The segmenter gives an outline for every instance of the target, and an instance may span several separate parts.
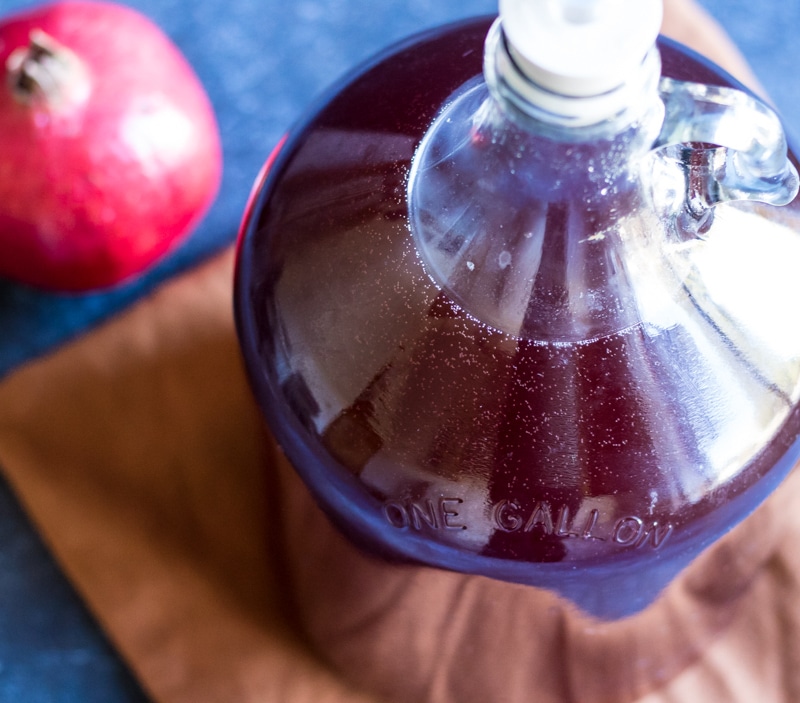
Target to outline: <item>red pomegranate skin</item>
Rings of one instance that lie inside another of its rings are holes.
[[[184,238],[204,215],[216,196],[221,178],[222,158],[219,132],[211,103],[196,74],[175,45],[152,21],[136,11],[114,3],[67,0],[44,5],[6,18],[0,22],[0,66],[4,66],[7,80],[0,87],[0,275],[45,289],[77,292],[112,286],[143,271]],[[40,32],[78,59],[42,90],[34,89],[22,100],[10,69],[30,40]]]

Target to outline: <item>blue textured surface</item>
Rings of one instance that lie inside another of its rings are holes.
[[[367,56],[414,31],[463,17],[494,12],[495,0],[194,0],[142,0],[128,3],[154,19],[180,47],[197,70],[214,103],[223,137],[225,168],[223,186],[215,206],[188,242],[159,266],[135,282],[105,293],[79,296],[50,295],[0,281],[0,376],[28,359],[52,349],[125,307],[169,276],[188,267],[233,241],[250,188],[267,153],[315,97]],[[52,702],[139,701],[143,698],[31,529],[4,482],[0,481],[0,701]],[[792,135],[800,135],[800,42],[795,41],[796,28],[800,27],[800,4],[774,0],[701,0],[736,40],[777,105]],[[0,0],[0,15],[27,6],[31,2]]]
[[[797,144],[800,137],[800,44],[797,37],[800,30],[800,3],[775,0],[765,0],[756,3],[751,0],[698,0],[716,18],[741,49],[781,115],[793,143]]]
[[[0,700],[30,703],[136,703],[147,700],[138,685],[119,660],[27,521],[6,483],[0,480]]]

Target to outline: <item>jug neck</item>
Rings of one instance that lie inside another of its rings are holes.
[[[573,343],[602,337],[636,326],[640,321],[630,270],[634,260],[646,257],[653,241],[659,249],[667,237],[654,234],[663,228],[649,204],[649,190],[642,178],[642,164],[663,124],[664,105],[659,96],[660,59],[657,50],[650,52],[633,77],[610,96],[558,96],[532,83],[521,71],[497,22],[486,40],[485,81],[465,88],[447,106],[426,134],[412,162],[408,197],[411,231],[427,272],[449,297],[477,320],[513,336],[544,343]]]
[[[570,140],[607,138],[649,115],[656,114],[659,120],[663,118],[663,105],[659,98],[659,82],[661,74],[660,54],[655,44],[619,85],[598,94],[572,94],[557,91],[538,83],[534,77],[535,73],[524,57],[512,45],[503,29],[502,21],[497,19],[486,38],[484,57],[484,78],[494,99],[509,117],[529,130],[563,131],[563,136]]]
[[[777,116],[766,106],[738,89],[662,79],[658,47],[652,47],[620,74],[614,88],[596,95],[582,85],[570,94],[553,92],[561,83],[538,84],[498,21],[492,26],[485,44],[484,80],[465,84],[453,95],[424,136],[414,156],[408,180],[409,223],[418,252],[431,278],[457,305],[486,325],[514,336],[542,343],[578,343],[622,332],[646,323],[653,310],[648,301],[678,297],[686,273],[681,252],[685,243],[709,237],[717,205],[743,199],[780,206],[791,201],[798,192],[799,177],[787,153],[785,136]]]

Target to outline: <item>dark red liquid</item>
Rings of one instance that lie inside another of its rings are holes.
[[[265,177],[242,230],[237,271],[236,310],[242,345],[254,389],[277,439],[326,512],[355,541],[380,554],[552,588],[594,614],[613,618],[642,608],[701,551],[753,510],[789,471],[797,456],[798,412],[788,397],[775,400],[786,417],[770,441],[728,477],[709,476],[704,467],[705,447],[693,430],[704,423],[696,408],[679,406],[678,399],[704,382],[705,370],[696,340],[677,328],[653,346],[645,330],[636,326],[588,343],[549,345],[512,337],[479,323],[439,291],[424,271],[409,231],[406,182],[414,151],[444,102],[459,86],[481,74],[483,43],[491,21],[482,19],[435,31],[387,53],[348,82],[310,120],[291,133]],[[726,78],[669,42],[660,43],[665,74],[679,79],[726,85]],[[734,353],[725,363],[737,368],[756,388],[761,382]],[[694,367],[675,368],[673,358],[698,358]]]

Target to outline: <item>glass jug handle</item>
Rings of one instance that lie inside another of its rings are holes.
[[[800,183],[797,170],[788,157],[787,140],[779,118],[766,104],[738,89],[679,81],[664,76],[658,85],[665,108],[665,116],[661,131],[653,146],[660,156],[682,170],[686,185],[677,196],[680,203],[699,227],[716,204],[737,200],[752,200],[775,205],[785,205],[792,201],[797,194]]]

